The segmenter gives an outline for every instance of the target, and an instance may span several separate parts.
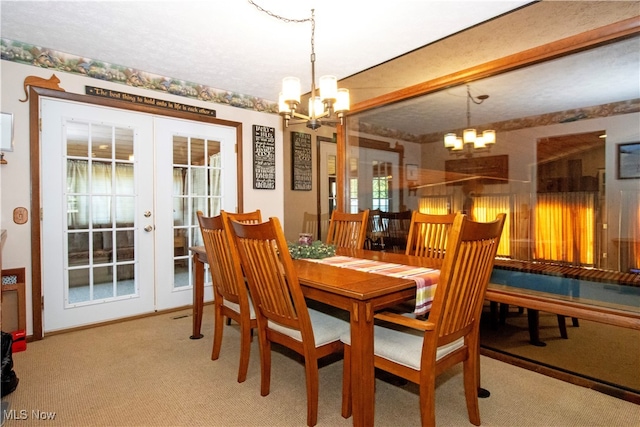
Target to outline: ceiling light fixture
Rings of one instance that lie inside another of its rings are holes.
[[[257,5],[253,1],[249,0],[252,5],[271,16],[286,22],[311,22],[311,89],[308,107],[308,115],[298,112],[301,95],[301,88],[300,79],[296,77],[285,77],[282,82],[282,90],[279,96],[279,113],[284,119],[285,128],[290,124],[306,123],[306,126],[314,130],[320,128],[323,124],[339,122],[343,124],[344,113],[350,110],[349,89],[338,89],[337,84],[337,78],[332,75],[326,75],[319,78],[319,88],[316,88],[315,79],[315,18],[314,9],[311,9],[311,18],[297,20],[284,18],[266,10]]]
[[[444,146],[453,154],[460,155],[464,155],[469,157],[473,155],[474,150],[490,150],[490,148],[496,141],[496,135],[495,130],[484,130],[480,136],[475,129],[471,127],[471,122],[470,103],[471,101],[478,105],[483,103],[490,95],[481,95],[474,98],[470,92],[470,86],[467,84],[467,127],[463,132],[462,137],[457,136],[456,133],[447,133],[444,137]]]
[[[338,121],[343,124],[344,113],[349,110],[349,89],[338,89],[337,84],[337,78],[332,75],[326,75],[319,78],[319,92],[316,88],[315,81],[315,20],[314,9],[311,9],[311,24],[312,28],[311,35],[311,93],[308,105],[308,115],[301,114],[297,110],[300,103],[301,88],[299,77],[285,77],[282,82],[282,91],[279,95],[279,114],[284,117],[285,127],[288,127],[289,123],[293,124],[306,122],[306,126],[314,130],[327,123],[334,123]],[[302,120],[292,121],[294,117]],[[338,120],[331,118],[335,114]]]

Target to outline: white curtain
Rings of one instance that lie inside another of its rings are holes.
[[[209,167],[175,167],[173,173],[174,215],[174,225],[186,225],[190,223],[187,220],[189,213],[188,207],[190,202],[192,206],[191,214],[194,218],[192,224],[197,224],[197,219],[195,219],[195,215],[198,210],[202,211],[206,216],[214,216],[219,214],[221,206],[221,175],[221,155],[219,153],[209,156]]]
[[[621,191],[620,216],[620,234],[617,240],[619,255],[619,262],[621,270],[626,272],[630,269],[640,269],[640,192],[636,191]]]
[[[594,265],[596,198],[596,194],[589,192],[566,192],[564,193],[541,193],[537,195],[537,202],[535,208],[535,258],[544,261],[557,261],[569,263],[573,265]]]
[[[431,197],[421,197],[419,201],[419,212],[422,213],[435,215],[450,214],[451,198],[448,196],[433,196]]]
[[[88,228],[90,224],[95,225],[109,225],[113,223],[113,213],[118,224],[132,224],[134,220],[134,212],[135,206],[133,197],[135,193],[134,169],[132,164],[105,162],[92,162],[89,168],[89,161],[69,159],[67,163],[67,193],[68,227],[76,229]]]
[[[211,185],[211,190],[209,194],[211,195],[211,211],[217,215],[219,214],[221,207],[221,196],[222,198],[221,189],[222,191],[221,184],[222,186],[221,179],[222,176],[221,171],[221,153],[213,154],[209,159],[211,168],[209,174]]]
[[[498,249],[497,255],[507,257],[511,256],[511,203],[509,195],[504,195],[494,194],[496,195],[476,196],[474,199],[473,216],[476,221],[485,222],[494,221],[499,213],[505,213],[506,217],[500,242]]]

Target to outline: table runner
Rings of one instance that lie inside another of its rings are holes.
[[[331,265],[342,268],[347,268],[366,272],[394,277],[407,278],[413,279],[416,283],[417,288],[416,293],[416,307],[414,313],[417,315],[424,315],[430,310],[438,280],[441,270],[435,269],[383,262],[344,256],[334,256],[322,259],[305,259],[309,261]]]

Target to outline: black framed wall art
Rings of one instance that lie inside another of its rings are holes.
[[[292,158],[291,164],[292,170],[292,190],[312,191],[312,161],[311,138],[310,134],[295,132],[291,132],[291,139],[292,144],[291,148]]]
[[[253,125],[253,189],[267,189],[271,190],[275,189],[276,170],[275,159],[275,128],[271,127],[257,125]]]

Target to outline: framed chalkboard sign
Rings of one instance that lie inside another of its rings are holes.
[[[312,170],[311,135],[297,132],[291,132],[292,144],[292,190],[297,190],[308,191],[312,190]]]
[[[253,189],[275,189],[275,128],[257,125],[253,125],[253,182]]]

